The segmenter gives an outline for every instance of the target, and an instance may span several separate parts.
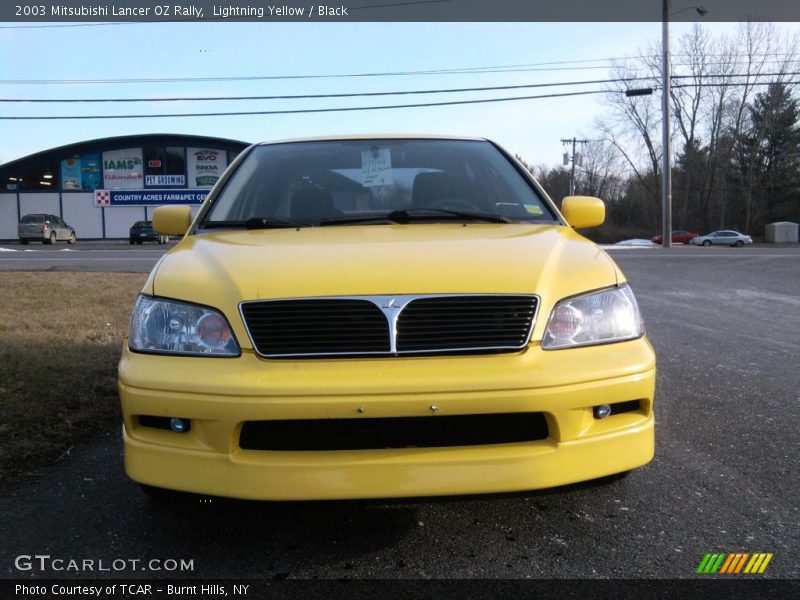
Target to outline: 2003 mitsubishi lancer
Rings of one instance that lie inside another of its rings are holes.
[[[573,230],[601,225],[606,211],[600,199],[577,196],[564,198],[560,212],[522,165],[499,146],[484,139],[384,136],[301,139],[255,145],[243,152],[218,181],[194,219],[188,206],[159,207],[152,218],[159,234],[184,236],[155,266],[137,300],[119,368],[126,472],[149,491],[166,489],[237,498],[275,500],[396,497],[508,492],[555,486],[625,472],[649,462],[653,456],[655,360],[633,292],[610,256]]]

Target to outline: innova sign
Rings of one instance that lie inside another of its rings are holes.
[[[225,151],[221,150],[187,147],[187,158],[188,186],[196,188],[211,188],[219,178],[227,166],[227,155]]]

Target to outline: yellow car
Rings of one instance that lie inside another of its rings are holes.
[[[409,497],[520,491],[566,484],[624,472],[648,463],[653,456],[655,358],[633,293],[620,269],[605,252],[573,230],[601,225],[605,206],[596,197],[567,197],[559,210],[520,163],[489,140],[422,136],[364,136],[297,140],[254,145],[241,154],[216,184],[194,220],[187,206],[158,207],[152,220],[158,233],[184,238],[157,263],[137,300],[119,368],[126,472],[147,490],[167,489],[233,498],[279,500]]]

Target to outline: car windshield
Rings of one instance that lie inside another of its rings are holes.
[[[136,228],[142,228],[146,229],[152,227],[152,223],[148,221],[139,221],[134,224],[135,229]]]
[[[203,219],[200,228],[220,226],[275,227],[397,222],[407,223],[454,220],[492,222],[555,222],[557,218],[515,166],[493,145],[487,141],[410,139],[406,140],[374,139],[283,143],[260,146],[253,149],[230,179]]]
[[[45,221],[45,215],[39,214],[37,215],[26,215],[22,217],[21,222],[25,224],[32,223],[41,223]]]

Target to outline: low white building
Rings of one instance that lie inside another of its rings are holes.
[[[26,214],[41,213],[57,215],[75,229],[78,239],[128,239],[130,226],[136,221],[149,220],[155,207],[166,204],[186,204],[198,208],[208,192],[227,166],[248,144],[239,141],[202,136],[163,134],[147,134],[98,139],[47,150],[0,165],[0,240],[17,240],[17,222]]]
[[[765,230],[765,241],[768,243],[798,243],[798,224],[791,222],[776,222],[766,225]]]

